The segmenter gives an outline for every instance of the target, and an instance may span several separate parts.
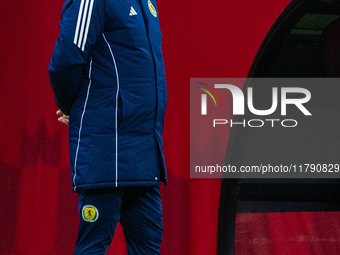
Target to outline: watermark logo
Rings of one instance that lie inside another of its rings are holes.
[[[304,115],[312,115],[306,108],[303,104],[307,103],[311,99],[311,95],[310,91],[304,88],[292,87],[281,87],[281,115],[287,115],[287,105],[291,104],[296,106]],[[219,98],[221,104],[222,106],[222,102],[218,94],[214,88],[221,89],[227,89],[231,92],[233,100],[233,115],[244,115],[245,113],[244,107],[245,103],[245,98],[242,90],[236,86],[231,84],[215,84],[213,89],[211,88]],[[247,105],[250,112],[256,115],[261,116],[269,115],[275,112],[278,106],[278,88],[273,86],[272,91],[272,104],[269,109],[259,110],[254,107],[253,91],[253,87],[247,87]],[[201,114],[206,116],[207,112],[207,100],[206,94],[202,94],[201,101]],[[286,96],[291,93],[296,93],[304,95],[304,98],[299,98],[291,99]],[[213,100],[216,106],[216,101],[212,94],[208,90],[197,87],[206,92]],[[209,86],[200,82],[196,82],[202,84]]]
[[[271,96],[267,94],[260,97],[254,97],[254,90],[259,89],[259,85],[254,88],[250,86],[245,89],[246,93],[239,87],[233,84],[225,83],[216,83],[216,81],[212,87],[203,82],[197,81],[196,84],[204,85],[196,88],[206,93],[201,93],[201,116],[205,116],[208,115],[208,99],[207,95],[209,95],[215,106],[218,106],[218,101],[221,107],[222,105],[222,101],[220,94],[230,93],[232,97],[232,115],[245,115],[249,116],[251,115],[260,116],[260,118],[245,119],[240,122],[236,122],[231,119],[222,118],[213,118],[213,127],[220,125],[230,124],[231,128],[234,125],[239,125],[251,127],[262,127],[267,123],[274,127],[276,122],[280,122],[282,127],[295,127],[299,124],[296,119],[287,119],[269,118],[269,116],[279,111],[281,116],[287,116],[287,108],[294,107],[304,115],[307,116],[312,116],[312,113],[307,109],[306,105],[311,99],[311,93],[308,89],[301,87],[283,86],[279,87],[274,84],[266,85],[268,90],[271,92]],[[254,103],[261,101],[271,102],[271,105],[270,105],[263,109],[256,107]],[[250,113],[250,114],[246,114],[246,110]],[[265,119],[262,117],[264,116],[268,117]]]
[[[340,111],[339,89],[340,79],[333,78],[213,78],[190,78],[190,177],[195,178],[336,178],[339,173],[339,159],[334,151],[339,151],[338,141],[340,121]]]
[[[208,94],[210,96],[214,102],[215,106],[217,106],[217,103],[214,97],[210,91],[208,89],[212,90],[214,94],[215,94],[219,101],[222,106],[222,102],[220,97],[216,90],[212,87],[206,84],[201,82],[197,82],[197,83],[205,86],[207,88],[198,87],[196,88],[206,92],[207,94],[203,94],[201,96],[201,114],[203,115],[207,115],[207,95]]]

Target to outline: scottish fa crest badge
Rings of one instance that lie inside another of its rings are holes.
[[[151,2],[152,1],[148,0],[148,6],[149,10],[154,17],[157,17],[157,12],[154,6]]]
[[[98,219],[99,215],[99,212],[96,207],[95,207],[91,205],[85,205],[82,210],[82,217],[84,221],[90,222],[94,222]]]

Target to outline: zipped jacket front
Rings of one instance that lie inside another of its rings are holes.
[[[90,188],[103,188],[123,186],[158,185],[159,181],[166,182],[166,170],[164,161],[162,136],[167,94],[163,58],[161,50],[161,36],[156,3],[152,0],[66,0],[62,12],[62,19],[60,23],[60,31],[52,56],[49,67],[50,79],[58,107],[66,114],[70,115],[69,137],[70,157],[73,187],[76,192]]]

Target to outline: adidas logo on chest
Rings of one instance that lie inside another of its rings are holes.
[[[131,5],[129,16],[133,16],[138,14],[137,13],[133,7]]]

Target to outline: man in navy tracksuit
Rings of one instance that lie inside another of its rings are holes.
[[[161,36],[155,0],[66,0],[62,12],[62,19],[59,25],[61,31],[55,46],[49,67],[50,79],[62,121],[69,122],[69,139],[72,181],[74,191],[79,193],[79,210],[81,218],[75,254],[105,254],[112,240],[117,222],[120,221],[123,228],[129,254],[159,254],[162,237],[162,211],[159,190],[159,182],[166,182],[166,172],[164,160],[162,138],[163,126],[166,103],[166,85],[163,58],[161,50]]]

